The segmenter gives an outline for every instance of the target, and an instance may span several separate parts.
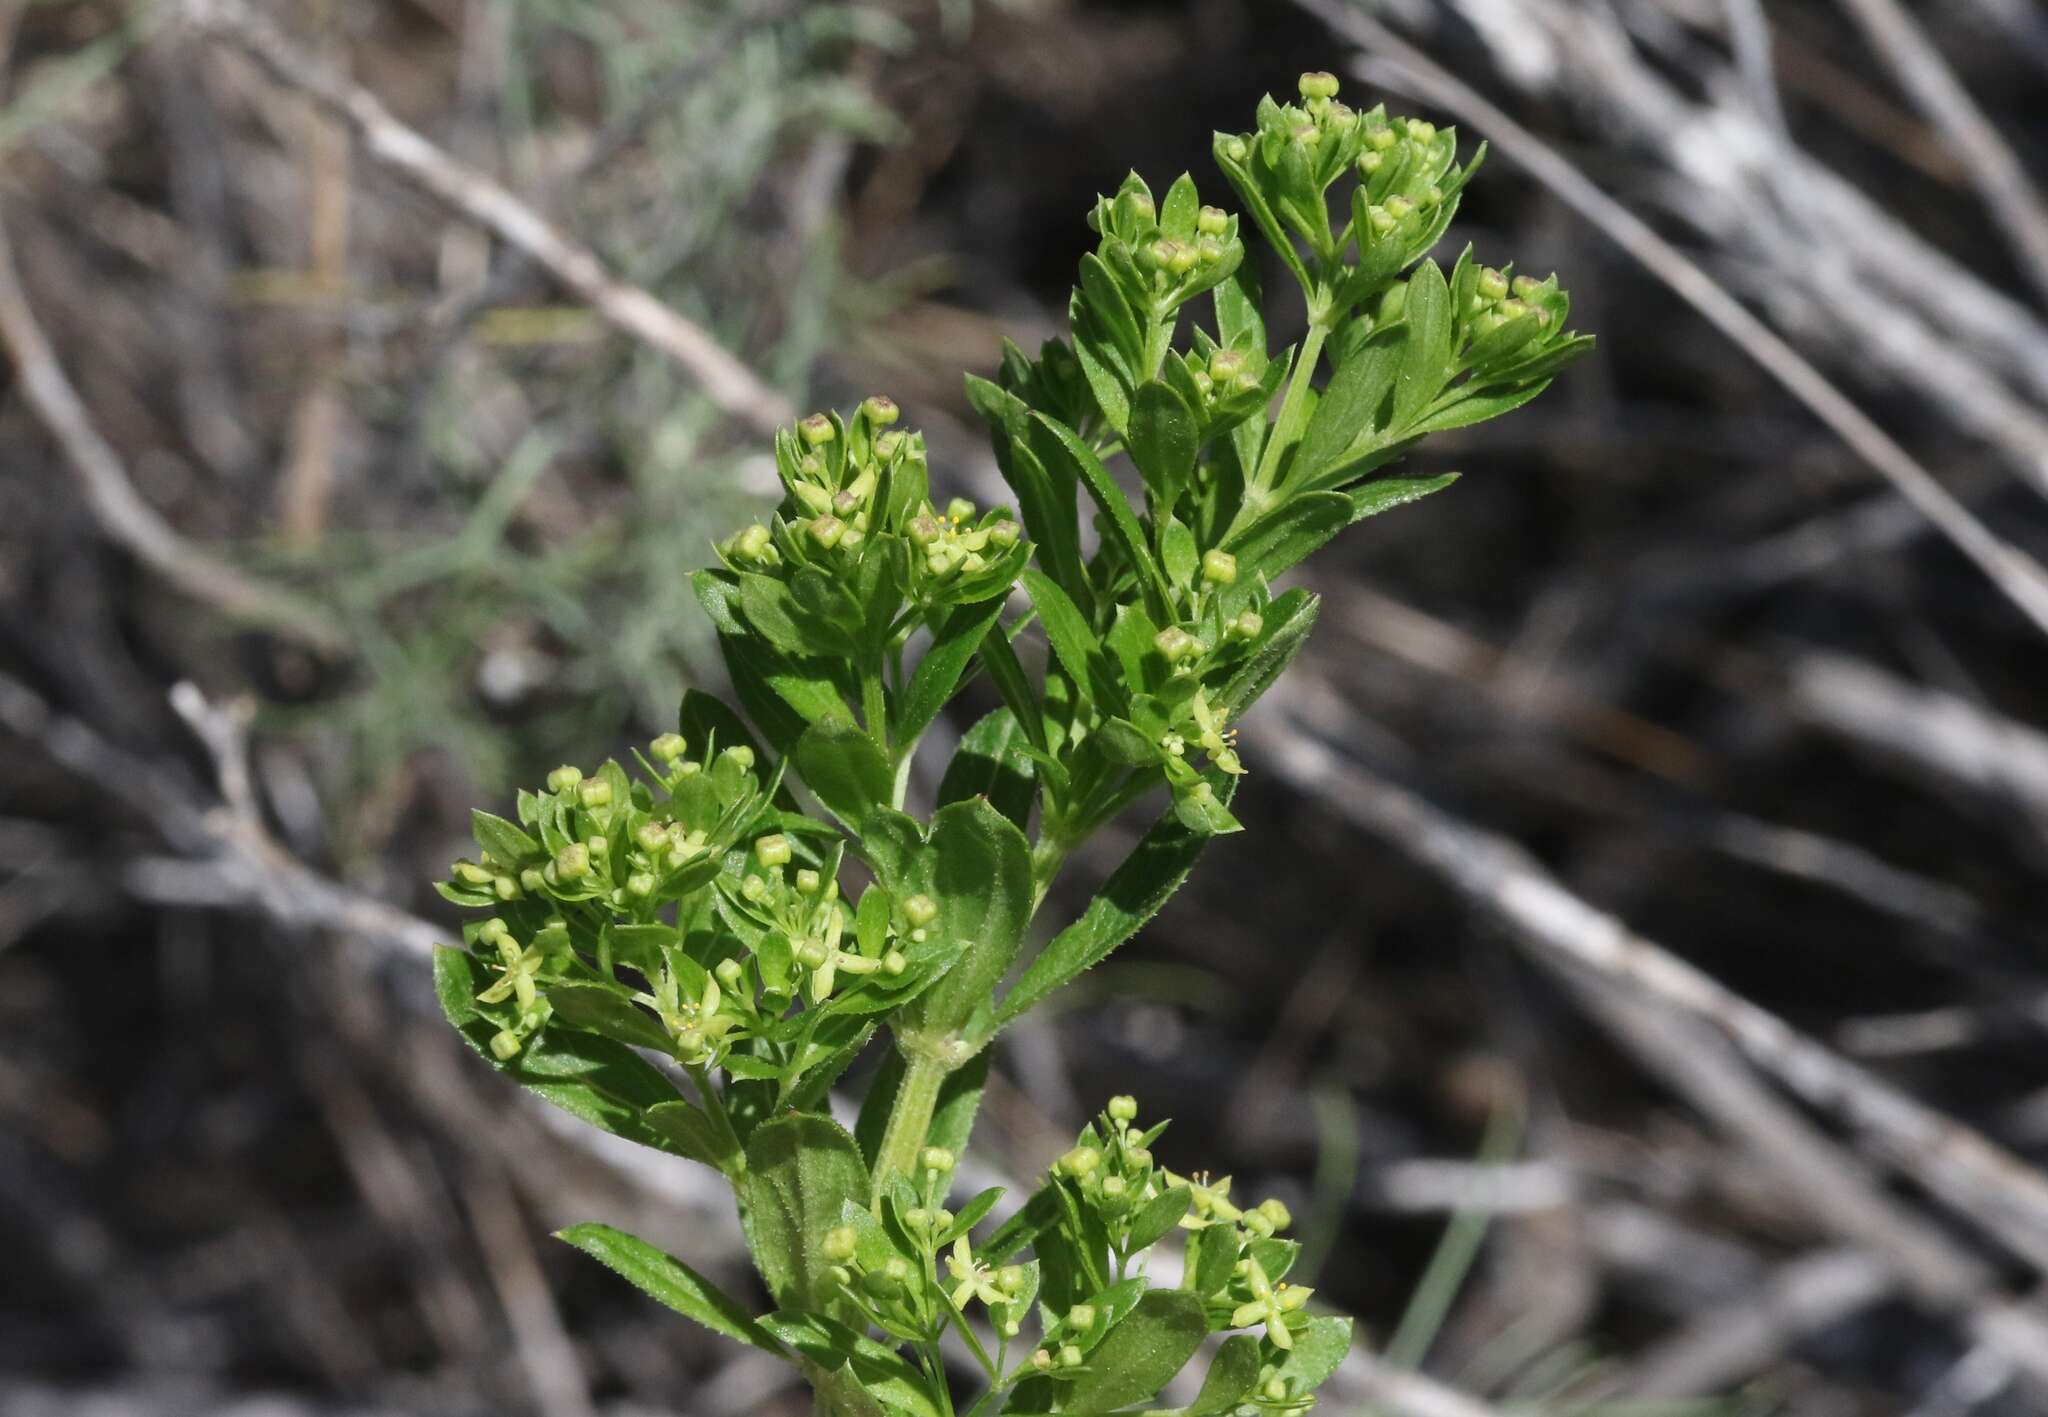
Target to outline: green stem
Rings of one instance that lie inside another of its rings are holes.
[[[1272,433],[1246,493],[1246,502],[1265,501],[1282,455],[1298,440],[1300,429],[1295,426],[1302,419],[1302,411],[1321,352],[1329,333],[1326,313],[1312,311],[1309,327]]]
[[[1042,829],[1038,841],[1033,845],[1030,858],[1033,886],[1032,915],[1035,916],[1070,849],[1068,844],[1052,832]]]
[[[878,1200],[892,1181],[912,1175],[920,1152],[925,1143],[941,1088],[950,1070],[942,1061],[923,1050],[902,1049],[905,1067],[878,1151],[872,1175],[872,1200]]]
[[[686,1064],[684,1068],[694,1083],[705,1110],[721,1134],[721,1154],[731,1160],[721,1168],[735,1181],[745,1168],[744,1146],[732,1123],[722,1097],[711,1081],[707,1069],[701,1065]]]

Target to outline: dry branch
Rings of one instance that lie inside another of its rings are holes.
[[[458,161],[393,116],[375,96],[302,51],[273,24],[240,0],[188,0],[184,13],[201,30],[249,55],[282,83],[307,95],[347,123],[362,141],[368,156],[534,260],[620,329],[670,357],[697,380],[709,398],[736,419],[760,433],[771,433],[794,418],[794,406],[705,331],[644,289],[613,277],[591,248],[569,236],[501,184]]]
[[[1572,893],[1515,843],[1452,817],[1411,792],[1376,777],[1327,747],[1296,690],[1288,721],[1270,739],[1266,755],[1276,772],[1431,869],[1475,904],[1499,917],[1544,960],[1589,969],[1631,992],[1723,1034],[1756,1066],[1815,1108],[1839,1118],[1873,1151],[2036,1266],[2048,1271],[2048,1178],[1983,1136],[1831,1051]]]

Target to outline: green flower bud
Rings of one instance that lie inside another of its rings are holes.
[[[813,541],[822,548],[830,549],[838,544],[847,530],[846,523],[835,516],[827,514],[816,517],[808,525],[808,532]]]
[[[949,520],[959,523],[971,522],[976,514],[976,506],[972,501],[961,497],[955,497],[948,502],[947,513]]]
[[[1198,368],[1190,370],[1190,378],[1195,387],[1200,398],[1205,402],[1212,397],[1214,390],[1214,383],[1210,376],[1202,370]]]
[[[1302,97],[1312,99],[1333,99],[1339,91],[1339,83],[1335,76],[1326,71],[1303,72],[1298,81],[1298,88]]]
[[[904,902],[903,909],[906,920],[914,927],[922,927],[928,925],[935,919],[938,912],[937,903],[930,897],[921,893],[912,896]]]
[[[1491,267],[1482,269],[1475,285],[1475,294],[1488,305],[1498,303],[1506,297],[1510,288],[1509,280],[1500,270]]]
[[[1210,377],[1220,383],[1232,381],[1247,369],[1247,362],[1243,353],[1228,349],[1217,349],[1211,354],[1207,366]]]
[[[1123,1176],[1111,1175],[1103,1178],[1100,1184],[1101,1192],[1105,1200],[1120,1200],[1126,1196],[1128,1188]]]
[[[1178,276],[1187,274],[1204,260],[1200,246],[1192,247],[1184,243],[1174,243],[1174,248],[1166,263],[1166,268],[1170,274]],[[1214,247],[1214,255],[1208,259],[1220,259],[1221,251],[1220,247]]]
[[[815,970],[823,967],[830,957],[831,951],[820,941],[809,938],[796,944],[793,954],[796,962],[804,968]]]
[[[920,1153],[919,1162],[923,1170],[945,1174],[953,1170],[956,1163],[955,1155],[950,1149],[936,1146],[926,1146]]]
[[[1384,154],[1368,147],[1360,152],[1355,165],[1360,176],[1368,178],[1378,171],[1384,162]]]
[[[1128,1095],[1112,1096],[1107,1105],[1107,1112],[1113,1120],[1127,1123],[1135,1120],[1137,1113],[1137,1103],[1135,1097]]]
[[[537,892],[543,889],[546,883],[543,873],[537,868],[527,868],[521,871],[519,878],[520,884],[523,890],[529,893]]]
[[[1161,238],[1148,244],[1139,251],[1139,263],[1147,269],[1155,271],[1168,270],[1183,250],[1181,244],[1167,238]]]
[[[1383,205],[1384,211],[1398,222],[1406,220],[1415,210],[1414,202],[1404,196],[1396,194],[1387,198]]]
[[[798,428],[801,437],[806,444],[815,447],[832,442],[836,436],[836,431],[830,419],[824,413],[815,413],[800,421]]]
[[[1368,223],[1374,236],[1383,237],[1394,231],[1398,225],[1397,219],[1382,206],[1373,205],[1367,207],[1366,215]]]
[[[493,917],[483,922],[477,932],[477,940],[488,945],[496,945],[513,939],[510,929],[502,918]]]
[[[1235,556],[1219,549],[1213,548],[1204,553],[1202,560],[1202,574],[1205,581],[1218,585],[1228,585],[1234,583],[1237,577],[1237,564]]]
[[[892,977],[900,976],[907,967],[907,961],[905,957],[899,950],[891,949],[885,953],[882,959],[882,965],[883,971]]]
[[[1400,140],[1398,135],[1389,127],[1370,127],[1365,138],[1365,143],[1372,150],[1382,153],[1387,152],[1397,146]]]
[[[1081,1366],[1084,1360],[1082,1352],[1076,1345],[1068,1344],[1061,1347],[1058,1357],[1058,1361],[1062,1367],[1072,1368]]]
[[[630,875],[625,888],[630,895],[643,898],[653,894],[657,885],[657,878],[650,873],[641,872]]]
[[[851,491],[844,490],[835,494],[831,500],[832,512],[843,518],[849,518],[859,511],[862,505],[860,497]]]
[[[988,529],[989,544],[997,549],[1006,550],[1016,545],[1020,537],[1018,526],[1014,521],[1000,520],[990,525]]]
[[[672,763],[687,751],[687,742],[682,735],[675,733],[664,733],[653,740],[650,746],[650,755],[658,762],[665,764]]]
[[[1101,1161],[1101,1152],[1093,1147],[1079,1146],[1064,1154],[1057,1163],[1060,1170],[1074,1179],[1085,1179],[1097,1169]]]
[[[816,894],[822,884],[822,877],[816,869],[800,868],[796,874],[796,888],[805,895]]]
[[[1020,1293],[1026,1288],[1028,1281],[1028,1274],[1024,1267],[1016,1265],[1006,1265],[998,1271],[995,1281],[998,1289],[1008,1295],[1014,1296]]]
[[[729,958],[720,961],[714,968],[713,974],[721,986],[728,991],[736,991],[740,989],[744,976],[744,968],[737,959]]]
[[[794,489],[795,496],[808,512],[814,515],[822,515],[831,510],[832,497],[828,489],[816,483],[804,482],[797,485]]]
[[[879,459],[886,461],[893,459],[905,440],[905,435],[899,431],[892,431],[881,434],[874,442],[874,452]]]
[[[754,768],[755,760],[753,749],[743,744],[736,744],[721,750],[720,757],[733,761],[742,772],[749,772]]]
[[[642,823],[635,831],[635,844],[643,851],[650,853],[658,852],[666,848],[669,838],[667,829],[659,823],[652,821]]]
[[[740,887],[743,898],[753,903],[759,903],[767,897],[769,889],[765,881],[758,877],[746,877]]]
[[[828,1230],[821,1241],[819,1252],[828,1263],[843,1265],[854,1260],[857,1247],[857,1235],[852,1226],[841,1225]]]
[[[876,427],[886,427],[897,422],[900,416],[900,409],[893,399],[885,395],[878,394],[868,397],[861,405],[861,412],[870,424]]]
[[[1246,395],[1258,392],[1262,389],[1261,379],[1247,368],[1231,381],[1231,391],[1236,394]]]
[[[492,1053],[500,1061],[508,1061],[517,1055],[522,1049],[522,1041],[517,1033],[510,1030],[501,1030],[492,1037],[489,1045]]]
[[[1031,1364],[1041,1372],[1050,1370],[1054,1364],[1053,1355],[1044,1348],[1037,1348],[1031,1355]]]
[[[451,875],[458,881],[464,884],[479,886],[491,883],[494,879],[494,872],[473,862],[464,859],[454,862],[451,868]]]
[[[1313,123],[1305,123],[1296,126],[1290,130],[1290,138],[1301,147],[1311,148],[1319,146],[1322,136],[1322,130]]]
[[[1242,137],[1233,136],[1224,140],[1221,146],[1222,155],[1232,162],[1241,163],[1245,161],[1249,152],[1248,145]]]
[[[1078,1332],[1085,1332],[1093,1327],[1097,1318],[1097,1312],[1093,1305],[1082,1303],[1071,1306],[1066,1316],[1067,1327]]]
[[[1519,299],[1511,298],[1497,306],[1499,314],[1504,321],[1511,321],[1533,313],[1533,308]]]
[[[563,882],[573,882],[586,876],[591,868],[590,852],[584,844],[572,843],[556,854],[553,864],[557,879]]]
[[[602,778],[593,778],[580,783],[578,789],[579,801],[585,809],[594,809],[610,806],[612,799],[612,788],[610,783]]]
[[[1209,206],[1202,206],[1197,215],[1197,232],[1202,235],[1211,236],[1222,236],[1228,231],[1228,214],[1220,208]]]
[[[792,858],[792,848],[788,837],[780,833],[761,836],[753,843],[753,851],[757,861],[763,867],[772,869],[787,865]]]
[[[547,784],[550,789],[560,794],[575,790],[584,778],[579,768],[565,764],[550,772],[547,778]]]
[[[1440,187],[1432,184],[1418,193],[1414,199],[1419,207],[1426,211],[1435,210],[1441,203],[1443,199],[1443,193]]]
[[[514,877],[501,875],[493,879],[493,890],[500,900],[511,901],[521,897],[522,891],[518,881]]]
[[[1198,652],[1201,647],[1199,640],[1189,632],[1177,626],[1170,626],[1155,635],[1155,648],[1171,663],[1177,663]]]
[[[1407,135],[1411,142],[1423,145],[1431,144],[1435,139],[1438,131],[1433,123],[1417,118],[1409,118],[1406,124]]]
[[[1267,1402],[1277,1404],[1285,1401],[1288,1397],[1287,1382],[1278,1376],[1268,1379],[1263,1388],[1263,1395]]]
[[[1254,611],[1246,610],[1241,612],[1229,622],[1228,631],[1231,636],[1244,641],[1255,640],[1263,631],[1263,617]]]
[[[912,543],[921,548],[929,548],[936,544],[943,535],[944,529],[935,517],[927,514],[921,514],[911,520],[906,530],[908,536]]]
[[[1291,1213],[1286,1205],[1276,1198],[1267,1198],[1259,1204],[1256,1211],[1267,1219],[1275,1231],[1285,1230],[1291,1226],[1292,1220]]]
[[[610,849],[610,843],[608,838],[601,834],[594,834],[586,839],[584,844],[593,858],[602,858],[608,856]]]
[[[1156,207],[1151,197],[1142,191],[1130,190],[1119,194],[1117,201],[1120,216],[1126,226],[1135,227],[1147,226],[1156,222]]]
[[[750,563],[772,562],[775,558],[772,534],[766,526],[756,523],[744,529],[734,537],[728,545],[728,554],[734,559]]]
[[[1327,127],[1340,133],[1347,131],[1356,124],[1359,115],[1353,110],[1340,102],[1330,102],[1321,114],[1321,119]]]
[[[903,1292],[907,1274],[898,1274],[893,1271],[902,1261],[892,1260],[881,1269],[867,1272],[861,1279],[861,1287],[870,1298],[886,1301],[899,1297]]]
[[[933,1216],[929,1210],[920,1206],[904,1211],[902,1217],[904,1224],[913,1230],[921,1231],[931,1228],[933,1224]]]

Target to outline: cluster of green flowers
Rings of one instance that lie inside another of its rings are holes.
[[[831,412],[813,413],[776,436],[776,466],[787,496],[784,513],[740,530],[716,548],[728,569],[792,581],[807,566],[862,593],[878,582],[919,609],[978,601],[1013,584],[1029,553],[1015,520],[1002,508],[980,511],[966,499],[954,498],[942,513],[931,503],[923,434],[894,428],[901,410],[886,394],[865,399],[850,420]]]

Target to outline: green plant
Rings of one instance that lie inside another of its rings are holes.
[[[1443,234],[1477,160],[1456,167],[1453,131],[1344,108],[1329,75],[1305,75],[1299,104],[1261,103],[1254,133],[1216,136],[1215,156],[1261,237],[1304,290],[1310,323],[1300,348],[1272,352],[1239,218],[1203,204],[1185,175],[1158,202],[1135,174],[1097,205],[1066,339],[1032,357],[1006,346],[998,379],[967,381],[1021,514],[932,502],[922,441],[879,396],[848,417],[816,414],[776,438],[781,511],[727,539],[696,583],[747,718],[694,690],[637,767],[560,768],[507,819],[476,814],[480,859],[457,863],[445,896],[488,913],[436,960],[447,1015],[487,1059],[526,1086],[604,1130],[714,1166],[729,1179],[774,1312],[757,1317],[679,1262],[603,1225],[563,1235],[698,1323],[800,1365],[828,1411],[930,1417],[955,1411],[938,1344],[950,1328],[987,1379],[973,1412],[1102,1413],[1150,1402],[1215,1333],[1225,1333],[1187,1414],[1303,1411],[1349,1347],[1349,1320],[1313,1314],[1285,1277],[1297,1251],[1278,1203],[1239,1209],[1223,1182],[1165,1170],[1130,1098],[1114,1098],[1011,1217],[977,1240],[999,1191],[947,1208],[996,1033],[1129,938],[1178,887],[1210,837],[1238,829],[1229,804],[1242,768],[1229,727],[1298,654],[1316,617],[1316,597],[1270,583],[1349,524],[1438,490],[1453,479],[1377,476],[1426,434],[1498,415],[1530,399],[1590,341],[1566,332],[1564,292],[1460,258],[1448,276],[1422,256]],[[1079,916],[1024,961],[1034,919],[1066,857],[1106,823],[1165,788],[1171,805]],[[962,738],[927,821],[903,811],[910,762],[926,729],[977,673],[1002,700]],[[851,1135],[823,1113],[827,1091],[881,1028],[891,1039]],[[1171,1234],[1186,1235],[1181,1280],[1155,1287],[1145,1257]],[[1035,619],[1050,651],[1035,675],[1015,644]],[[1121,453],[1135,466],[1143,498],[1133,506],[1108,466]],[[1333,228],[1329,192],[1349,184],[1349,220]],[[1082,539],[1081,492],[1098,511],[1093,553]],[[870,884],[842,897],[850,855]],[[1205,293],[1214,328],[1182,316]],[[1020,586],[1031,611],[1005,619]]]

